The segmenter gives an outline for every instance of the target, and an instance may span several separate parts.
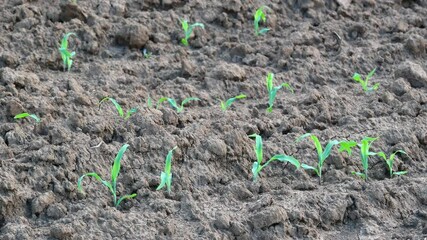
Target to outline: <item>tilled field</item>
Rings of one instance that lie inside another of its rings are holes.
[[[76,4],[67,1],[15,0],[0,0],[0,239],[354,239],[427,239],[427,103],[427,2],[422,0],[363,0],[359,1],[341,0],[288,1],[216,0],[77,0]],[[330,140],[353,140],[359,142],[365,137],[377,137],[369,151],[391,153],[401,149],[408,154],[396,154],[394,171],[407,171],[406,175],[390,177],[385,161],[379,156],[369,156],[368,182],[351,172],[363,172],[359,148],[355,148],[351,156],[334,146],[324,164],[321,185],[313,170],[296,169],[292,164],[275,161],[263,169],[254,183],[251,170],[256,158],[252,133],[262,136],[265,162],[275,154],[287,154],[310,166],[317,165],[317,152],[310,139],[295,141],[302,134],[311,133],[317,136],[324,147]],[[117,195],[137,194],[135,199],[124,200],[116,209],[110,190],[92,178],[85,178],[82,184],[84,193],[77,190],[77,180],[85,173],[96,172],[109,182],[113,161],[118,151],[126,143],[130,145],[123,157],[117,185]],[[172,191],[156,190],[168,151],[177,145],[172,160]],[[272,113],[266,112],[269,101],[265,78],[269,72],[275,73],[274,86],[286,82],[294,88],[294,94],[282,87],[277,93]],[[61,38],[70,31],[77,35],[69,37],[69,49],[76,52],[71,70],[65,72],[59,51]],[[253,13],[262,5],[268,5],[267,21],[260,26],[271,28],[265,35],[254,36]],[[365,77],[373,68],[377,68],[369,84],[380,83],[378,90],[365,93],[352,76],[356,71]],[[189,46],[182,45],[181,19],[204,24],[204,29],[196,27],[189,39]],[[180,114],[165,101],[157,109],[156,102],[163,97],[175,98],[179,104],[187,97],[196,97],[201,100],[188,102]],[[106,96],[116,99],[125,112],[133,108],[139,109],[127,119],[120,117],[111,102],[107,101],[99,107],[98,102]],[[247,98],[238,100],[225,112],[220,109],[220,101],[245,93]],[[30,118],[15,121],[14,116],[24,111],[41,118],[39,124]]]

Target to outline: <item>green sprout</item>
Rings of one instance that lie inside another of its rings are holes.
[[[319,185],[321,184],[322,172],[323,165],[325,160],[327,159],[331,152],[333,146],[334,146],[340,143],[339,141],[335,140],[333,140],[329,141],[324,150],[323,149],[319,140],[316,136],[310,133],[307,133],[297,138],[296,142],[298,142],[302,140],[307,137],[310,137],[314,144],[316,148],[318,156],[318,163],[317,167],[313,167],[302,163],[301,167],[307,170],[314,170],[315,172],[319,177]]]
[[[34,114],[30,114],[26,112],[25,112],[18,114],[14,116],[14,119],[21,119],[29,117],[34,119],[36,122],[40,122],[42,120],[39,117]]]
[[[126,113],[126,115],[124,115],[124,112],[122,108],[115,99],[108,97],[104,97],[98,104],[100,110],[100,108],[102,103],[109,100],[110,101],[113,103],[120,117],[124,118],[126,120],[133,114],[137,112],[137,108],[133,108],[129,109]]]
[[[232,103],[238,99],[241,99],[246,98],[246,95],[242,94],[239,95],[229,99],[225,102],[221,101],[221,108],[224,112],[225,111],[232,105]]]
[[[397,153],[407,154],[406,152],[402,150],[398,150],[391,154],[388,160],[384,152],[378,152],[377,155],[381,157],[386,161],[387,167],[389,171],[390,177],[391,179],[393,176],[394,175],[402,175],[407,174],[407,171],[396,171],[398,172],[393,171],[393,167],[394,159]]]
[[[266,80],[267,88],[269,96],[269,107],[267,108],[267,112],[272,112],[273,104],[278,90],[279,90],[283,87],[287,88],[287,89],[293,93],[294,92],[291,86],[287,83],[282,83],[281,85],[274,87],[273,86],[274,73],[268,73]]]
[[[353,141],[344,141],[340,142],[340,145],[339,152],[347,151],[347,152],[351,157],[352,149],[353,147],[358,146],[360,147],[360,153],[362,165],[364,171],[363,173],[359,172],[352,171],[352,174],[356,175],[360,177],[366,181],[368,180],[368,162],[369,156],[373,156],[378,154],[374,152],[370,152],[369,149],[371,145],[374,141],[378,139],[379,138],[364,137],[359,145],[357,142]]]
[[[262,138],[260,135],[256,134],[253,134],[248,137],[255,138],[255,142],[254,149],[256,154],[257,160],[258,161],[254,162],[252,167],[253,181],[256,182],[260,171],[265,167],[271,162],[277,160],[283,162],[288,162],[292,164],[297,168],[295,169],[299,169],[300,165],[299,161],[293,157],[291,156],[285,155],[283,154],[275,155],[271,158],[266,163],[262,165],[263,155],[263,149]]]
[[[65,69],[68,69],[69,72],[73,62],[72,58],[77,54],[73,51],[74,52],[69,52],[68,49],[68,38],[73,35],[77,37],[78,36],[74,33],[70,32],[65,34],[61,41],[61,45],[59,49],[63,62],[63,67],[65,72]]]
[[[271,9],[266,6],[261,6],[261,7],[257,9],[254,15],[254,25],[255,35],[257,36],[262,35],[266,33],[270,30],[269,28],[265,28],[259,29],[259,24],[261,20],[264,24],[266,21],[266,13],[264,13],[264,9],[270,10]]]
[[[143,55],[145,59],[149,59],[152,55],[152,53],[147,51],[148,50],[144,48],[143,51]]]
[[[171,191],[172,174],[171,171],[171,162],[173,154],[173,151],[178,147],[176,146],[168,152],[166,159],[164,172],[162,172],[160,177],[161,181],[160,185],[158,186],[156,190],[159,190],[166,186],[167,188],[167,192],[170,193]]]
[[[185,37],[181,39],[181,43],[186,46],[188,46],[189,45],[188,40],[190,37],[192,33],[194,28],[197,27],[202,27],[200,28],[204,29],[204,24],[196,22],[196,23],[189,25],[187,20],[184,19],[179,21],[181,21],[182,28],[184,31]]]
[[[147,100],[146,104],[148,108],[152,108],[153,106],[152,99],[149,95],[147,98]]]
[[[374,74],[376,70],[376,68],[374,68],[366,77],[364,81],[359,73],[355,73],[352,78],[357,82],[360,83],[360,84],[365,92],[369,92],[377,90],[379,86],[379,83],[374,84],[372,87],[368,87],[368,82],[370,79]]]
[[[137,194],[124,195],[117,200],[117,178],[119,174],[121,165],[120,166],[120,162],[123,156],[129,145],[128,144],[124,144],[120,149],[114,161],[113,165],[111,169],[111,182],[104,180],[96,173],[95,172],[87,173],[81,176],[78,180],[77,186],[79,191],[83,193],[82,185],[81,185],[84,178],[84,177],[88,176],[89,177],[93,177],[104,185],[109,189],[113,196],[113,202],[115,207],[119,207],[117,206],[124,200],[133,198],[137,196]]]
[[[184,109],[184,105],[190,101],[198,101],[201,99],[194,97],[190,97],[183,100],[180,106],[179,107],[177,103],[174,99],[170,98],[169,98],[164,97],[159,99],[157,104],[157,108],[159,108],[159,107],[164,101],[168,101],[171,106],[176,109],[177,113],[179,113],[183,111]]]

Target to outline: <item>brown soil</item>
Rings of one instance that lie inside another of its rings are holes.
[[[1,0],[0,8],[0,239],[332,239],[427,239],[427,73],[427,2],[423,0],[330,0],[303,1],[201,0],[77,0],[78,6],[57,0]],[[358,150],[350,157],[334,148],[324,167],[322,185],[318,185],[318,178],[310,171],[296,170],[289,164],[274,162],[261,171],[258,182],[252,182],[251,166],[255,160],[254,141],[247,136],[256,132],[263,137],[265,158],[281,153],[294,156],[302,162],[314,165],[317,158],[315,149],[308,139],[296,144],[295,139],[306,132],[316,133],[323,145],[331,139],[359,140],[365,136],[380,137],[372,146],[372,151],[392,152],[401,148],[409,154],[396,157],[395,170],[407,170],[409,174],[389,179],[384,161],[377,157],[370,157],[370,178],[367,183],[350,173],[361,168]],[[92,179],[83,181],[84,194],[77,191],[77,179],[84,173],[95,171],[106,179],[110,179],[110,167],[117,152],[124,143],[131,144],[123,159],[118,182],[118,194],[138,193],[137,198],[125,201],[116,209],[106,187]],[[288,81],[295,89],[295,94],[280,89],[272,113],[266,113],[268,99],[265,87],[265,77],[269,71],[276,74],[275,84]],[[58,49],[60,40],[65,32],[75,32],[78,37],[70,37],[70,48],[77,52],[71,72],[64,72]],[[148,95],[156,100],[165,96],[181,100],[187,97],[199,97],[201,101],[189,103],[179,115],[165,102],[160,109],[146,107]],[[156,190],[167,152],[178,145],[172,161],[173,181],[171,194]],[[253,30],[253,12],[264,3],[271,8],[266,25],[272,29],[265,36],[255,37]],[[377,91],[366,95],[351,77],[354,72],[366,73],[377,67],[372,83],[381,83]],[[106,95],[115,98],[126,110],[136,106],[140,110],[126,121],[120,118],[109,102],[98,109],[97,102]],[[188,48],[181,44],[180,18],[205,24],[205,29],[195,29]],[[228,112],[221,112],[218,100],[232,97],[244,92],[249,98],[237,101]],[[43,120],[38,125],[30,119],[15,121],[13,116],[24,111],[36,114]],[[146,60],[142,52],[144,48],[154,54]]]

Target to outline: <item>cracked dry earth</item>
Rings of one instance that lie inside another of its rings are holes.
[[[0,0],[0,240],[47,239],[427,239],[427,125],[427,2],[423,0],[293,0],[287,1],[221,0],[78,0],[77,4],[56,0]],[[396,156],[395,170],[408,171],[407,175],[389,178],[384,159],[374,156],[369,159],[370,180],[366,182],[350,173],[362,170],[358,150],[350,157],[334,148],[325,163],[321,186],[313,172],[295,168],[289,164],[273,162],[261,172],[257,183],[252,181],[251,167],[256,158],[253,148],[254,140],[247,135],[258,132],[263,138],[265,159],[280,153],[294,156],[305,164],[316,165],[316,151],[309,139],[296,143],[294,139],[307,132],[317,135],[323,145],[332,139],[360,141],[364,136],[379,137],[372,145],[372,151],[391,153],[402,148],[408,154]],[[92,179],[83,181],[84,193],[77,191],[77,180],[82,174],[94,171],[109,180],[111,165],[118,150],[125,142],[130,145],[124,156],[118,182],[118,195],[137,193],[137,198],[125,201],[116,209],[106,187]],[[276,73],[275,85],[286,81],[295,88],[295,94],[279,90],[272,113],[266,113],[268,98],[265,86],[265,77],[269,71]],[[63,72],[58,42],[66,32],[75,32],[77,37],[70,37],[70,48],[77,52],[70,72]],[[169,96],[180,101],[187,97],[198,97],[202,101],[190,102],[179,115],[166,102],[159,109],[146,107],[148,95],[155,100]],[[167,152],[177,145],[172,162],[172,192],[156,191]],[[265,4],[271,9],[263,26],[272,29],[264,36],[253,36],[253,14],[255,9]],[[351,77],[356,71],[364,75],[376,66],[377,70],[371,82],[381,84],[377,91],[366,94]],[[139,111],[126,121],[119,117],[112,105],[97,106],[98,101],[105,96],[114,97],[126,110],[137,106]],[[204,23],[205,29],[196,28],[186,47],[179,43],[183,36],[179,20]],[[227,112],[221,112],[218,99],[227,99],[241,93],[247,94],[247,99],[237,100]],[[12,117],[21,112],[34,113],[42,119],[40,123],[27,119],[17,121]],[[143,48],[153,53],[149,59],[144,58]]]

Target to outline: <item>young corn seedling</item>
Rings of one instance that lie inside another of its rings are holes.
[[[200,28],[204,29],[204,24],[198,22],[190,25],[189,24],[187,20],[183,19],[184,20],[181,20],[182,29],[184,30],[185,37],[181,39],[181,43],[186,46],[188,46],[189,45],[188,40],[190,37],[192,33],[194,28],[197,27],[202,27]]]
[[[329,156],[333,146],[334,146],[340,143],[339,141],[335,140],[333,140],[329,141],[324,150],[323,149],[319,140],[316,136],[310,133],[307,133],[297,138],[296,142],[298,142],[302,140],[307,137],[310,137],[314,144],[316,148],[318,156],[318,163],[316,167],[313,167],[306,164],[301,164],[301,167],[307,170],[313,170],[318,175],[319,179],[319,185],[321,184],[322,174],[322,170],[324,162],[328,157]]]
[[[164,172],[162,172],[160,177],[161,181],[160,185],[158,186],[156,190],[159,190],[166,186],[167,187],[167,191],[170,195],[171,189],[172,176],[171,169],[171,162],[173,154],[173,151],[178,147],[176,146],[168,152],[166,159]]]
[[[407,171],[396,171],[398,172],[393,171],[393,167],[394,159],[397,153],[408,154],[402,150],[395,151],[397,152],[392,153],[388,159],[387,158],[384,152],[378,152],[377,155],[381,157],[386,161],[387,167],[389,171],[390,178],[394,177],[392,176],[395,175],[402,175],[407,174]]]
[[[255,138],[255,142],[254,149],[256,154],[257,160],[258,161],[254,162],[252,167],[253,181],[256,182],[260,171],[270,163],[273,161],[289,162],[290,163],[296,167],[296,169],[299,169],[300,165],[299,161],[293,157],[291,156],[285,155],[283,154],[275,155],[271,158],[266,163],[262,165],[263,155],[263,145],[261,136],[257,134],[253,134],[248,137]]]
[[[59,49],[63,62],[63,67],[65,72],[66,68],[69,72],[73,62],[72,58],[74,57],[76,53],[73,51],[74,52],[69,52],[68,47],[68,38],[73,35],[76,36],[78,36],[74,33],[70,32],[65,34],[61,41],[61,44]]]
[[[372,87],[368,87],[368,82],[370,79],[374,74],[376,70],[376,68],[375,68],[370,72],[369,72],[364,81],[359,73],[355,73],[353,76],[353,78],[356,82],[360,83],[360,84],[365,92],[369,92],[377,90],[379,86],[379,83],[374,84]]]
[[[241,94],[237,96],[229,99],[225,102],[221,101],[221,108],[224,112],[225,111],[232,105],[232,103],[238,99],[242,99],[247,97],[245,96],[247,95]]]
[[[144,48],[143,51],[143,55],[145,59],[147,59],[151,58],[152,54],[153,53],[146,51],[148,50]]]
[[[184,109],[184,105],[189,102],[192,101],[197,101],[201,100],[199,98],[191,97],[187,98],[182,101],[180,107],[174,99],[170,98],[168,98],[164,97],[159,99],[157,104],[157,108],[159,108],[161,104],[165,101],[168,101],[169,103],[177,112],[178,113],[182,112]]]
[[[113,202],[115,207],[118,207],[121,202],[126,199],[130,199],[135,197],[138,195],[136,194],[124,195],[117,200],[117,178],[119,174],[121,165],[120,162],[123,156],[129,145],[128,144],[124,144],[120,149],[114,161],[113,165],[111,169],[111,182],[102,179],[97,173],[93,172],[87,173],[81,176],[78,180],[77,186],[79,191],[83,192],[82,186],[82,182],[85,176],[86,177],[93,177],[104,185],[109,189],[113,196]]]
[[[273,86],[274,74],[269,72],[266,78],[266,83],[269,96],[269,107],[267,108],[267,112],[272,112],[273,105],[275,98],[277,94],[277,91],[284,87],[293,93],[294,92],[291,86],[287,83],[283,83],[280,85],[275,87]]]
[[[30,114],[26,112],[22,113],[21,113],[14,116],[14,119],[21,119],[29,117],[34,119],[37,123],[41,121],[39,117],[34,114]]]
[[[369,151],[371,144],[378,138],[364,137],[361,141],[360,145],[357,142],[353,141],[344,141],[340,142],[340,145],[339,152],[347,151],[347,152],[351,157],[352,148],[356,146],[360,146],[360,153],[362,165],[364,171],[363,173],[354,171],[351,173],[360,177],[366,181],[368,180],[368,162],[369,156],[373,156],[377,154],[377,153]]]
[[[266,33],[271,29],[267,28],[264,28],[260,29],[259,25],[261,20],[264,24],[266,21],[266,13],[264,12],[265,8],[266,10],[270,10],[271,9],[266,6],[261,6],[261,7],[257,9],[254,15],[254,25],[255,35],[257,36],[262,35]]]
[[[148,108],[152,108],[153,107],[152,98],[149,96],[148,96],[146,104]]]
[[[124,115],[124,112],[122,108],[115,99],[108,97],[104,97],[98,104],[100,110],[100,108],[102,103],[106,101],[109,101],[113,103],[120,117],[124,118],[126,120],[131,117],[131,115],[137,112],[137,108],[133,108],[129,109],[126,113],[126,115]]]

